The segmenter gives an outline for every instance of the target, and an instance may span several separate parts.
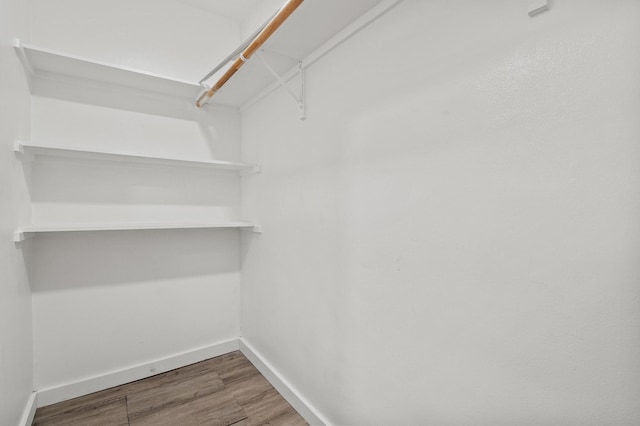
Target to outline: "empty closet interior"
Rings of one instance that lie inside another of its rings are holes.
[[[397,0],[0,0],[1,75],[0,142],[1,251],[0,322],[0,425],[30,424],[34,409],[240,350],[310,424],[345,425],[433,424],[442,425],[637,425],[640,421],[640,189],[640,2],[633,0],[489,0],[485,1]]]

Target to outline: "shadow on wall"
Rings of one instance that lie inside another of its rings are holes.
[[[211,104],[203,108],[197,108],[195,102],[198,92],[194,91],[193,98],[179,98],[163,95],[159,93],[147,92],[131,87],[122,87],[111,85],[101,87],[92,82],[76,79],[71,82],[53,77],[43,80],[35,80],[32,87],[32,94],[39,97],[50,98],[82,105],[88,105],[132,113],[127,118],[134,121],[142,115],[147,116],[157,116],[192,123],[196,126],[202,140],[206,142],[214,159],[218,157],[217,152],[221,142],[226,144],[225,136],[220,134],[218,128],[221,120],[225,120],[230,114],[238,114],[235,110],[228,107]]]
[[[182,204],[193,206],[233,206],[239,196],[237,185],[239,181],[238,175],[232,172],[219,171],[202,168],[193,168],[162,166],[129,165],[117,162],[64,159],[51,157],[43,161],[37,161],[37,165],[31,168],[29,189],[32,202],[38,203],[117,204],[127,205],[132,203],[154,205]]]
[[[187,120],[200,121],[205,120],[209,116],[204,109],[198,109],[195,105],[195,100],[198,94],[195,90],[193,99],[182,99],[140,90],[134,87],[125,87],[105,84],[105,87],[78,78],[70,82],[55,76],[42,81],[35,80],[32,90],[34,95],[42,96],[79,103],[106,107],[129,111]]]
[[[32,292],[46,292],[85,287],[119,285],[202,276],[213,276],[239,272],[238,230],[194,230],[156,230],[116,231],[100,232],[100,238],[96,238],[96,232],[83,232],[40,235],[29,241],[30,249],[24,252]]]

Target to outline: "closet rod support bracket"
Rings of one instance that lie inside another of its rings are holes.
[[[13,150],[15,155],[18,159],[31,160],[33,159],[33,154],[24,151],[24,142],[19,140],[15,140],[17,141],[14,141]]]
[[[18,140],[16,141],[14,141],[13,150],[15,154],[24,154],[23,142]]]
[[[256,225],[254,226],[249,228],[245,228],[241,229],[242,231],[254,233],[258,234],[262,234],[262,228],[260,225]]]
[[[248,168],[240,172],[240,176],[246,176],[254,174],[258,174],[262,172],[262,167],[258,164],[254,164]]]
[[[23,242],[28,239],[32,237],[34,235],[31,233],[21,231],[23,230],[18,230],[14,232],[14,234],[13,239],[16,244]]]
[[[287,90],[287,91],[297,104],[300,111],[300,120],[306,120],[307,116],[306,115],[305,76],[305,69],[301,60],[298,63],[298,73],[300,82],[299,93],[290,88],[286,81],[273,69],[260,52],[256,52],[256,56],[258,57],[265,67],[276,79],[280,86]]]

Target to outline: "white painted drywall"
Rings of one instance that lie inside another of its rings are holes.
[[[243,191],[243,208],[261,222],[264,232],[260,237],[247,236],[243,246],[243,337],[334,424],[535,425],[636,425],[640,423],[640,190],[640,1],[557,0],[548,12],[529,19],[526,1],[407,0],[307,70],[308,120],[298,122],[296,106],[284,91],[276,93],[242,115],[243,159],[262,163],[263,174],[247,178]]]
[[[20,224],[29,220],[28,197],[20,165],[13,155],[13,142],[17,139],[29,137],[29,96],[26,80],[12,46],[14,38],[27,35],[27,2],[22,0],[0,0],[0,231],[0,425],[14,425],[18,423],[26,407],[28,399],[33,389],[31,296],[25,266],[24,257],[29,248],[28,244],[17,247],[13,242],[13,231]]]
[[[178,220],[196,222],[226,222],[240,219],[239,202],[240,198],[239,175],[234,173],[175,167],[156,167],[61,160],[39,161],[30,174],[30,183],[33,223],[45,223],[156,222]],[[239,115],[230,109],[210,107],[214,111],[203,115],[201,121],[188,120],[34,96],[32,104],[32,143],[41,145],[173,158],[239,161]]]
[[[173,230],[85,233],[38,236],[32,240],[33,252],[27,259],[33,293],[34,379],[37,390],[50,389],[127,369],[239,337],[240,322],[239,230]],[[148,72],[195,81],[239,42],[239,24],[176,1],[97,2],[71,1],[50,2],[35,0],[32,10],[32,44]],[[29,182],[33,223],[194,222],[231,221],[240,220],[240,178],[236,175],[171,167],[155,167],[58,159],[35,162],[24,178]],[[59,89],[37,91],[43,96],[32,96],[32,144],[185,159],[239,161],[239,113],[227,108],[211,107],[208,112],[198,112],[186,102],[165,109],[165,100],[117,93],[105,102],[85,96],[82,85],[63,93]]]
[[[278,11],[286,2],[282,0],[259,0],[254,2],[253,6],[241,21],[241,34],[244,41],[247,38],[255,32],[256,28],[258,28]]]
[[[113,0],[109,1],[61,0],[53,2],[46,0],[33,0],[31,28],[31,40],[34,44],[93,59],[180,79],[196,82],[233,50],[240,43],[240,24],[234,19],[215,15],[186,2],[174,0]]]
[[[36,387],[40,390],[64,385],[130,368],[237,337],[239,332],[239,276],[237,231],[178,230],[174,231],[130,231],[99,233],[86,233],[37,236],[30,264],[33,291],[34,365]]]

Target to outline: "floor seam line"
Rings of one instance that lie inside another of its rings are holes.
[[[125,394],[125,409],[126,407],[127,420],[128,426],[131,426],[130,421],[129,412],[128,399],[128,395]]]

